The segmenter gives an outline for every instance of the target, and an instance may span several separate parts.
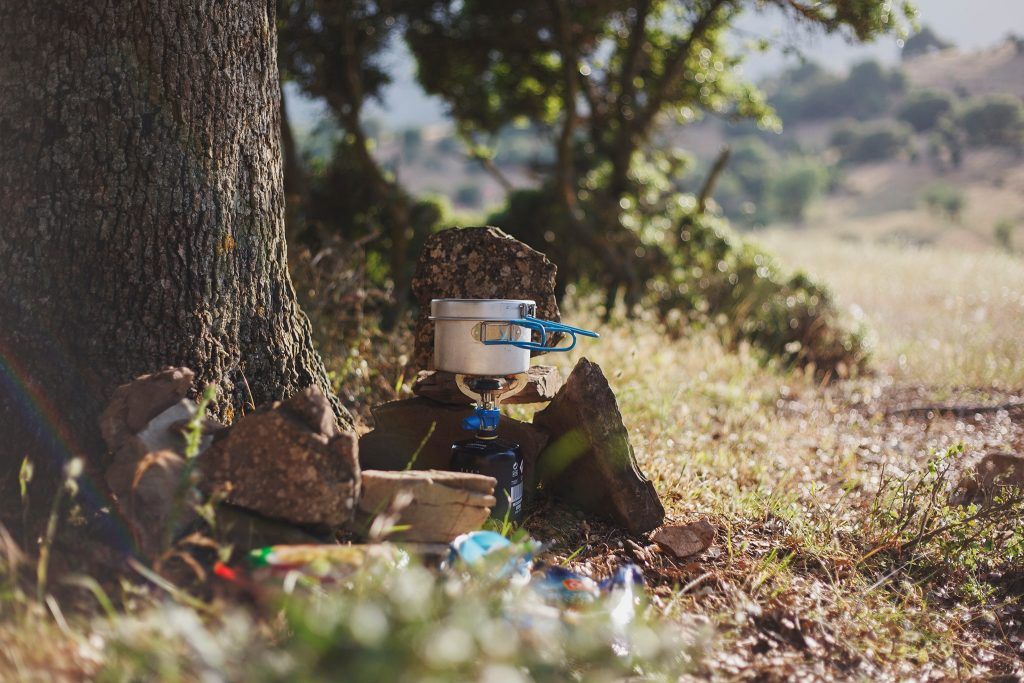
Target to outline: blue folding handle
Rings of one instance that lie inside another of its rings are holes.
[[[541,342],[525,341],[516,341],[503,339],[493,340],[481,340],[486,345],[506,345],[529,350],[560,352],[567,352],[574,348],[577,342],[577,334],[598,339],[600,334],[592,331],[563,324],[558,322],[542,320],[531,316],[527,316],[523,318],[504,321],[494,321],[525,327],[540,334]],[[548,333],[566,333],[573,339],[570,345],[562,347],[551,347],[546,345]]]

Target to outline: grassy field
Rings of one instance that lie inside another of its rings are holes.
[[[892,409],[951,397],[932,388],[944,384],[945,368],[916,355],[896,377],[884,373],[824,389],[798,373],[779,373],[762,366],[749,351],[726,352],[709,336],[669,344],[651,331],[618,328],[586,353],[610,373],[643,467],[655,481],[674,520],[687,521],[708,515],[720,530],[716,546],[703,557],[681,565],[659,558],[651,577],[657,602],[672,615],[703,615],[718,633],[709,650],[705,674],[769,680],[808,676],[835,679],[901,680],[918,675],[981,677],[996,673],[1022,673],[1020,659],[1022,637],[1020,505],[1007,515],[976,521],[944,504],[946,493],[961,469],[985,452],[1022,449],[1024,433],[1020,420],[1005,412],[958,419],[936,416],[926,419],[888,415]],[[585,570],[599,572],[638,553],[614,534],[603,538],[568,532],[561,552],[589,543],[577,559]],[[878,327],[880,359],[896,359],[904,337],[913,336],[913,317],[902,326],[900,342],[888,350],[887,328]],[[951,331],[933,321],[926,334],[940,335],[952,355],[970,353]],[[1006,400],[1002,388],[956,393],[958,399]],[[870,314],[900,317],[879,298],[863,304]],[[957,365],[958,385],[976,367]],[[1019,364],[1013,350],[997,364]],[[999,377],[991,373],[971,376],[972,381]],[[923,348],[910,346],[901,353],[924,353]]]
[[[700,556],[677,562],[650,544],[543,500],[524,524],[534,537],[548,544],[542,556],[602,579],[623,562],[637,562],[645,571],[651,603],[637,661],[609,655],[589,626],[574,640],[550,633],[536,640],[510,633],[499,617],[507,587],[482,578],[468,584],[439,581],[415,568],[370,574],[345,592],[302,589],[272,609],[241,609],[225,594],[198,600],[153,580],[124,581],[111,598],[120,608],[106,613],[92,583],[54,585],[54,597],[41,604],[26,596],[11,573],[5,574],[0,633],[0,679],[49,680],[317,680],[349,672],[351,680],[378,680],[417,671],[411,680],[622,680],[635,665],[656,680],[681,673],[721,679],[904,680],[1024,676],[1024,535],[1020,500],[992,508],[952,508],[945,499],[961,472],[983,453],[1024,449],[1022,412],[1010,410],[961,415],[898,412],[908,407],[971,401],[980,405],[1014,401],[1024,386],[1024,264],[1008,256],[850,243],[828,235],[777,233],[762,236],[786,263],[808,267],[832,286],[843,306],[856,307],[875,337],[875,374],[824,387],[808,375],[767,365],[749,348],[725,349],[710,332],[671,342],[646,323],[619,322],[603,327],[603,339],[559,360],[567,370],[582,352],[601,365],[615,390],[640,464],[657,486],[672,522],[708,518],[718,530],[713,548]],[[601,326],[579,306],[566,316],[579,324]],[[423,643],[445,643],[440,655]]]
[[[831,286],[839,301],[870,328],[874,343],[875,367],[898,382],[910,382],[940,389],[972,388],[1011,391],[1024,389],[1024,258],[988,249],[958,250],[950,246],[912,247],[891,243],[842,239],[831,233],[808,232],[776,231],[758,237],[784,264],[803,269]]]

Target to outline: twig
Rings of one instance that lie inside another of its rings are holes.
[[[953,405],[945,405],[917,406],[905,408],[892,409],[885,411],[884,416],[891,416],[904,415],[911,416],[926,416],[931,413],[940,414],[947,414],[957,417],[967,417],[977,413],[990,413],[1002,411],[1009,411],[1024,410],[1024,402],[1018,401],[1013,401],[994,405],[965,405],[961,406]]]
[[[688,592],[709,577],[713,576],[714,572],[709,571],[699,576],[695,579],[686,584],[683,588],[678,591],[678,594],[684,594]]]
[[[721,174],[724,170],[727,164],[731,154],[731,149],[729,145],[723,145],[718,155],[707,176],[698,196],[697,207],[697,214],[705,214],[707,202],[713,192],[717,182]]]

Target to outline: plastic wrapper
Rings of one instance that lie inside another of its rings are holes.
[[[408,554],[390,544],[344,545],[311,545],[281,545],[264,547],[250,551],[247,559],[254,580],[261,581],[277,578],[288,581],[294,581],[301,578],[318,584],[328,585],[346,579],[372,561],[382,560],[400,565],[408,562]]]

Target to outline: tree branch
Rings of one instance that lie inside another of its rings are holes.
[[[571,217],[575,213],[576,201],[574,170],[573,137],[577,121],[577,95],[578,91],[577,74],[579,73],[577,56],[574,48],[564,0],[550,0],[550,4],[555,20],[558,48],[561,60],[563,84],[565,89],[564,100],[564,118],[558,138],[556,154],[556,174],[558,187],[563,202]]]
[[[714,190],[716,183],[727,164],[731,153],[731,149],[729,145],[723,145],[703,184],[698,196],[697,205],[697,213],[700,215],[705,214],[707,202]]]
[[[636,9],[636,17],[630,30],[629,41],[622,62],[622,68],[619,75],[618,117],[620,125],[624,125],[627,108],[634,104],[635,89],[634,80],[636,72],[638,55],[646,37],[646,23],[651,7],[650,0],[643,0]]]
[[[631,135],[642,136],[646,134],[655,117],[659,112],[672,87],[681,76],[688,57],[694,48],[705,36],[712,27],[720,9],[733,0],[711,0],[704,12],[699,15],[691,27],[689,35],[677,45],[668,58],[663,73],[646,104],[635,116]]]
[[[470,158],[480,163],[482,168],[502,187],[507,196],[516,190],[513,184],[498,167],[494,162],[493,159],[485,154],[478,152],[472,145],[468,153]]]

